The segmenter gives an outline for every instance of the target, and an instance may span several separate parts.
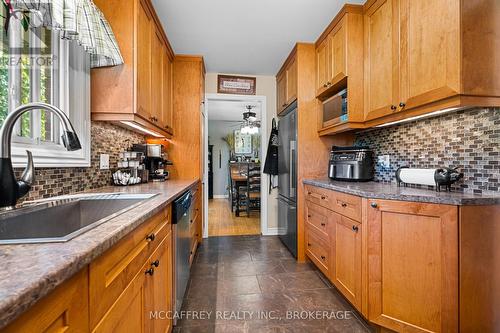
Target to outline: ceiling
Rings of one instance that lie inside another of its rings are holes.
[[[261,110],[260,103],[250,103],[247,101],[218,100],[208,100],[207,111],[209,120],[241,121],[243,120],[243,113],[246,112],[246,105],[252,105],[257,106],[251,110],[256,113],[258,119],[262,118],[261,117]]]
[[[328,25],[346,1],[342,0],[214,0],[152,0],[156,10],[175,52],[181,54],[196,54],[204,56],[208,72],[261,75],[275,75],[293,47],[296,42],[314,42]],[[366,0],[350,0],[349,3],[362,3]]]

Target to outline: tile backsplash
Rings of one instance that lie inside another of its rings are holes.
[[[100,154],[110,154],[110,167],[115,167],[119,157],[119,153],[128,149],[133,143],[145,143],[145,137],[141,135],[109,123],[101,122],[92,122],[91,129],[91,166],[88,168],[36,168],[36,181],[28,196],[23,198],[25,200],[33,200],[72,193],[101,187],[111,185],[111,170],[99,170],[99,164]],[[18,178],[22,172],[22,169],[15,169]]]
[[[373,129],[361,132],[356,135],[355,145],[367,145],[375,151],[375,162],[378,155],[390,155],[390,168],[385,168],[377,162],[375,168],[375,180],[385,182],[395,181],[395,171],[402,166],[421,168],[458,167],[465,177],[455,185],[453,190],[471,193],[498,194],[500,187],[500,108],[475,108],[389,127]]]

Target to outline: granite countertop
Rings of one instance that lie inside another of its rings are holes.
[[[456,192],[449,192],[443,191],[439,192],[432,190],[407,187],[399,187],[394,183],[364,182],[356,182],[334,181],[324,177],[319,179],[304,179],[304,184],[315,186],[340,192],[367,198],[419,202],[455,205],[493,205],[500,204],[500,193],[497,195],[485,195],[471,194]]]
[[[90,193],[159,193],[130,210],[65,243],[30,244],[12,245],[0,245],[0,263],[2,267],[0,271],[0,329],[6,325],[28,309],[38,301],[114,245],[129,233],[149,218],[153,216],[184,192],[195,184],[198,180],[171,180],[161,183],[151,183],[127,187],[106,187],[90,191]]]

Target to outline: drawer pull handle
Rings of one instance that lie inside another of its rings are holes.
[[[145,272],[146,275],[148,275],[152,276],[154,273],[154,268],[150,267],[152,268],[147,269]]]
[[[373,202],[370,204],[372,208],[377,208],[378,206],[379,205],[375,202]]]
[[[150,266],[159,267],[160,262],[158,261],[160,260],[156,260],[150,264],[152,265]]]
[[[325,256],[321,256],[321,259],[324,260],[327,258]]]
[[[321,223],[321,226],[325,227],[326,225],[326,223]]]
[[[359,230],[359,227],[357,226],[352,226],[352,230],[356,232],[360,231]]]
[[[147,236],[146,239],[147,241],[151,242],[155,240],[155,235],[153,234],[151,234]]]
[[[346,206],[347,208],[347,203],[341,203],[341,206],[345,208]]]

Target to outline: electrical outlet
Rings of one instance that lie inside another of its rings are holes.
[[[378,164],[384,168],[389,168],[390,166],[390,156],[388,155],[382,155],[378,156]]]
[[[109,164],[109,154],[100,154],[100,168],[101,170],[105,170],[109,169],[110,165]]]

